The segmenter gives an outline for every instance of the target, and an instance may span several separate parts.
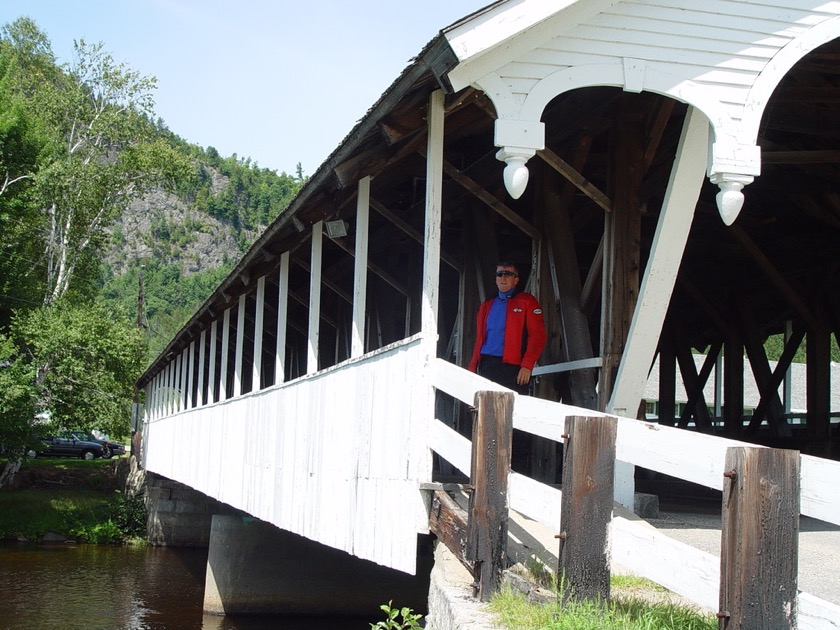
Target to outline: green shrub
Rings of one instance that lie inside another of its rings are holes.
[[[387,602],[389,603],[380,605],[380,609],[386,613],[386,620],[374,624],[370,624],[371,630],[413,630],[421,628],[419,622],[422,617],[420,614],[414,614],[411,608],[405,607],[401,608],[392,607],[392,601]]]

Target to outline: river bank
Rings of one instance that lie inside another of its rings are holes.
[[[107,544],[139,543],[145,540],[146,513],[142,498],[127,496],[120,486],[119,467],[125,464],[124,458],[107,460],[84,460],[57,458],[39,458],[25,461],[12,482],[0,490],[0,540],[23,542],[59,542],[68,541]]]

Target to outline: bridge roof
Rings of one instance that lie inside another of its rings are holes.
[[[425,120],[429,94],[442,86],[446,92],[446,157],[450,163],[443,203],[449,214],[444,226],[444,254],[456,268],[465,264],[460,235],[470,228],[470,209],[499,201],[528,222],[533,221],[534,187],[516,203],[500,189],[502,164],[495,158],[494,123],[503,107],[525,105],[528,90],[544,79],[573,66],[618,65],[622,68],[621,86],[594,75],[590,83],[546,100],[537,120],[545,126],[545,145],[571,162],[577,151],[585,162],[575,167],[592,189],[609,191],[609,129],[616,112],[635,106],[643,117],[650,150],[645,159],[649,175],[642,189],[643,240],[651,239],[687,102],[699,103],[703,90],[730,93],[730,101],[749,102],[736,80],[749,74],[751,81],[785,50],[785,43],[822,24],[837,24],[826,3],[792,0],[779,3],[710,1],[701,5],[683,0],[636,3],[599,0],[553,3],[505,0],[492,4],[440,31],[418,54],[322,164],[283,213],[259,237],[238,264],[140,378],[141,387],[242,293],[253,290],[254,280],[276,268],[279,254],[299,248],[309,238],[309,225],[349,213],[360,177],[372,176],[375,199],[393,214],[392,219],[375,218],[371,233],[396,260],[412,241],[395,228],[394,216],[412,226],[422,225],[422,203],[418,203],[417,180],[424,178]],[[725,232],[714,207],[714,188],[706,184],[681,272],[683,290],[674,297],[673,308],[682,312],[691,343],[700,348],[723,330],[732,330],[726,304],[747,300],[760,315],[755,325],[766,333],[780,330],[782,320],[798,317],[811,325],[819,318],[809,296],[823,290],[837,296],[837,233],[840,228],[840,203],[837,198],[840,122],[840,46],[825,35],[827,42],[794,66],[773,93],[757,131],[765,173],[746,189],[747,204],[735,230]],[[571,201],[582,278],[586,277],[597,250],[603,211],[590,195],[577,193]],[[680,85],[700,85],[698,92],[647,90],[647,76],[665,76],[654,58],[665,41],[671,51],[691,49],[692,54],[672,54],[669,63],[702,74],[706,83],[679,76]],[[766,32],[761,46],[747,48],[730,40],[732,31]],[[489,88],[476,89],[491,70],[510,91],[504,99]],[[495,225],[500,239],[519,239],[507,224]],[[348,289],[348,279],[336,270],[330,282]],[[611,60],[605,60],[603,41],[612,41]],[[694,50],[696,41],[706,41],[708,51]],[[626,60],[644,60],[641,71]],[[837,318],[837,308],[831,303],[828,313]],[[721,71],[710,76],[708,63]],[[660,23],[656,34],[646,29]],[[707,65],[697,71],[698,58]]]

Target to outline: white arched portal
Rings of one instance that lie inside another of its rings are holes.
[[[497,111],[495,143],[499,150],[496,157],[507,164],[504,174],[506,188],[515,199],[522,195],[528,183],[527,161],[544,146],[545,132],[541,118],[546,105],[554,98],[573,89],[601,86],[619,87],[630,92],[655,92],[685,103],[704,113],[711,125],[707,178],[720,188],[717,203],[722,218],[728,226],[738,216],[744,200],[742,189],[760,175],[761,161],[757,140],[760,121],[773,91],[787,73],[799,60],[819,46],[840,36],[840,15],[834,15],[824,6],[813,8],[809,2],[794,2],[806,17],[787,17],[791,22],[772,34],[756,30],[732,48],[730,59],[724,58],[714,65],[700,63],[688,53],[666,60],[652,51],[650,59],[632,57],[618,44],[594,41],[584,59],[578,52],[573,58],[560,46],[540,49],[538,59],[545,66],[552,64],[559,69],[535,80],[533,59],[523,56],[517,64],[508,58],[503,66],[472,80],[472,84],[488,94]],[[773,12],[773,21],[780,22],[779,12]],[[558,34],[553,42],[562,42],[563,35]],[[633,54],[645,53],[636,46]],[[728,16],[720,15],[724,25]]]

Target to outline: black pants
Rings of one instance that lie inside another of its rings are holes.
[[[492,381],[510,389],[518,393],[527,395],[529,391],[529,384],[523,385],[517,385],[516,379],[520,369],[518,365],[503,363],[500,357],[488,355],[481,355],[477,370],[478,374]],[[526,474],[530,473],[530,452],[529,445],[531,440],[529,435],[518,430],[514,429],[512,439],[511,452],[511,467],[514,471]]]
[[[521,367],[513,364],[503,363],[501,357],[481,354],[479,362],[477,372],[480,375],[498,384],[508,388],[520,394],[529,394],[529,384],[519,385],[515,382]]]

